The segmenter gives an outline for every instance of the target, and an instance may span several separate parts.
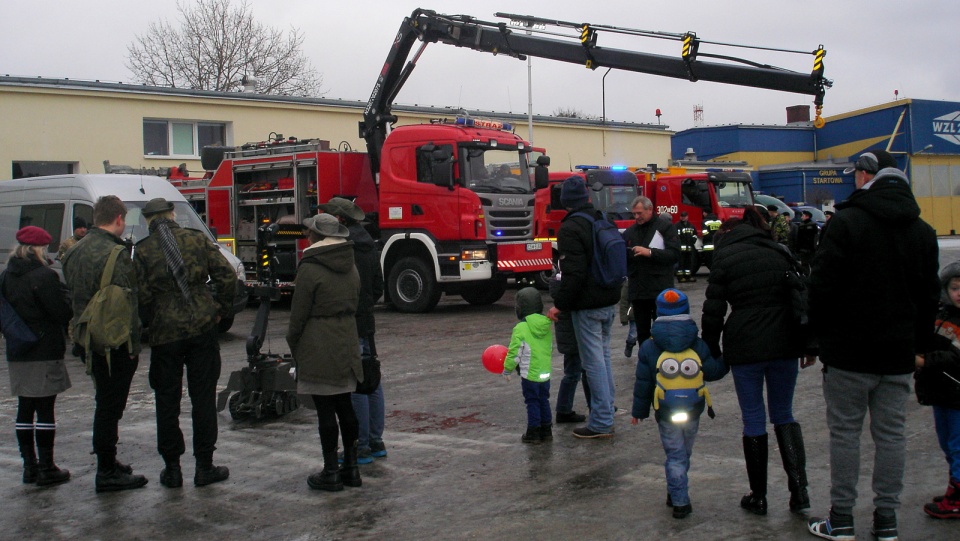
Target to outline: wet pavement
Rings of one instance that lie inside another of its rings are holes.
[[[629,414],[616,416],[616,437],[610,440],[577,440],[569,432],[575,425],[555,425],[553,442],[530,446],[519,442],[525,427],[525,410],[517,377],[507,381],[482,369],[479,353],[490,344],[507,342],[515,320],[512,290],[493,306],[475,307],[449,296],[429,315],[402,315],[379,306],[377,343],[383,365],[387,412],[385,440],[389,456],[362,467],[363,486],[333,493],[309,490],[305,478],[322,467],[315,412],[302,408],[279,419],[237,423],[222,411],[216,463],[230,467],[228,481],[198,489],[192,485],[193,462],[189,453],[184,458],[185,487],[169,490],[157,482],[163,464],[156,451],[153,397],[147,382],[149,351],[145,349],[120,429],[119,457],[151,480],[143,490],[95,495],[95,459],[90,453],[93,389],[78,359],[69,364],[74,387],[58,397],[57,463],[74,474],[70,483],[45,489],[20,484],[21,465],[13,430],[17,399],[10,397],[6,363],[0,363],[0,445],[1,539],[229,539],[280,540],[549,539],[554,540],[687,539],[810,539],[804,519],[787,511],[788,492],[775,440],[771,435],[769,514],[763,518],[741,511],[738,500],[748,489],[741,448],[740,419],[731,377],[709,385],[718,418],[702,418],[690,475],[693,515],[683,520],[674,520],[665,504],[664,458],[655,421],[631,427]],[[956,524],[927,518],[920,506],[945,488],[947,469],[935,436],[931,410],[908,401],[908,459],[899,528],[903,539],[958,539]],[[829,505],[828,447],[819,365],[801,372],[795,396],[795,415],[805,430],[812,513],[825,514]],[[221,341],[224,364],[219,386],[224,387],[231,372],[246,365],[245,342],[256,310],[247,309]],[[635,361],[622,356],[626,327],[614,325],[613,355],[618,407],[630,409]],[[858,539],[870,539],[872,449],[865,429],[857,521]],[[264,352],[287,353],[284,335],[289,313],[282,304],[275,307]],[[692,311],[698,321],[707,277],[701,273],[698,282],[679,286],[690,295]],[[555,400],[563,359],[555,354],[551,395]],[[181,422],[190,448],[189,400],[184,398]],[[575,409],[585,411],[582,394],[578,393]]]

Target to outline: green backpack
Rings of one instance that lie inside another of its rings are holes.
[[[131,336],[133,315],[136,308],[134,293],[131,289],[122,287],[111,283],[116,262],[123,250],[123,246],[116,246],[111,252],[101,278],[99,291],[93,296],[80,316],[74,330],[74,339],[86,352],[87,375],[92,373],[92,356],[88,353],[93,352],[106,358],[109,373],[111,365],[110,351],[126,344],[129,352],[133,348]]]

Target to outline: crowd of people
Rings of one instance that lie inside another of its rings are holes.
[[[556,403],[556,422],[587,422],[572,431],[577,438],[613,438],[614,388],[610,363],[610,332],[616,303],[628,304],[620,320],[631,327],[624,352],[628,356],[640,345],[631,413],[634,425],[649,417],[652,405],[666,456],[667,502],[680,520],[693,511],[686,478],[700,414],[713,411],[706,383],[732,373],[743,424],[742,439],[749,491],[740,501],[746,512],[767,514],[768,422],[772,424],[790,493],[789,510],[802,514],[810,510],[803,431],[793,412],[793,396],[799,371],[821,361],[827,425],[830,438],[831,504],[827,516],[808,519],[809,533],[829,540],[855,539],[853,513],[856,504],[862,428],[868,413],[875,454],[872,535],[881,540],[898,539],[897,513],[903,486],[906,404],[914,377],[920,403],[933,405],[937,433],[949,466],[948,490],[923,507],[926,513],[937,518],[960,518],[960,410],[956,410],[960,393],[960,263],[946,267],[938,276],[939,260],[936,232],[922,220],[908,181],[889,152],[878,150],[862,154],[851,169],[857,188],[848,200],[838,204],[821,231],[807,211],[793,233],[785,217],[773,211],[767,217],[751,206],[741,216],[710,227],[711,263],[699,334],[684,293],[674,289],[674,276],[686,281],[682,235],[696,232],[681,219],[678,227],[657,216],[649,199],[639,196],[631,203],[635,222],[622,233],[629,265],[625,286],[603,287],[590,269],[595,263],[591,219],[604,219],[590,204],[589,192],[581,178],[572,177],[563,183],[559,200],[568,213],[558,232],[559,270],[551,287],[554,305],[546,314],[553,322],[565,369]],[[574,388],[582,378],[588,409],[586,417],[572,410]],[[527,400],[528,420],[544,423],[532,414],[533,402]],[[533,443],[529,425],[522,441]]]
[[[64,283],[51,268],[45,251],[53,239],[44,229],[28,225],[16,233],[17,244],[0,279],[0,300],[33,339],[11,348],[13,328],[4,320],[12,395],[19,398],[15,432],[23,461],[22,482],[46,487],[70,481],[71,474],[54,463],[55,397],[72,386],[65,362],[69,329],[72,333],[74,354],[83,360],[95,390],[92,447],[97,459],[95,492],[112,492],[144,487],[149,480],[116,457],[120,423],[140,357],[143,329],[147,327],[151,353],[148,380],[156,398],[157,450],[164,463],[158,481],[167,488],[183,487],[183,473],[180,462],[186,448],[179,422],[184,373],[191,407],[195,486],[205,486],[228,479],[229,468],[213,464],[218,434],[216,391],[222,367],[216,325],[230,315],[237,282],[233,269],[206,234],[179,226],[173,204],[162,198],[150,200],[141,211],[151,234],[131,247],[123,238],[128,208],[117,196],[104,196],[94,204],[92,228],[82,219],[75,220],[75,235],[57,257],[62,261]],[[373,305],[382,293],[382,279],[373,241],[360,224],[364,214],[353,202],[337,198],[324,205],[327,212],[304,221],[310,245],[299,268],[287,339],[298,360],[298,392],[312,396],[317,408],[325,470],[308,478],[310,488],[333,490],[362,485],[356,463],[386,456],[383,435],[384,406],[381,386],[373,394],[357,396],[352,392],[363,378],[360,355],[376,357]],[[344,449],[339,467],[336,439],[343,435]]]
[[[722,223],[710,216],[711,266],[699,328],[686,296],[673,282],[694,282],[691,259],[697,233],[683,213],[677,226],[657,215],[651,200],[640,195],[631,204],[635,222],[622,233],[625,281],[612,286],[597,277],[598,249],[593,222],[606,218],[593,207],[584,179],[574,176],[563,183],[559,200],[568,213],[558,232],[559,271],[549,286],[554,305],[546,310],[539,291],[525,288],[516,293],[516,319],[502,374],[519,373],[528,422],[520,441],[534,444],[553,440],[553,424],[581,424],[571,434],[580,439],[613,439],[616,409],[611,343],[616,304],[623,306],[621,321],[630,327],[624,354],[638,350],[630,417],[635,425],[654,415],[666,457],[667,503],[678,520],[694,512],[687,478],[701,414],[714,414],[707,384],[731,373],[742,419],[742,442],[748,489],[739,505],[751,514],[767,514],[768,423],[772,425],[790,493],[789,510],[802,514],[810,510],[803,431],[792,410],[798,370],[822,363],[826,424],[830,438],[831,504],[827,516],[808,520],[809,532],[825,539],[855,539],[853,512],[856,505],[862,428],[868,412],[874,448],[872,534],[882,540],[896,539],[905,460],[905,407],[914,377],[919,402],[933,406],[937,434],[949,466],[948,490],[923,507],[927,515],[960,519],[960,261],[939,270],[937,235],[922,219],[907,179],[890,154],[877,150],[861,154],[852,169],[857,189],[820,231],[807,212],[794,234],[782,215],[764,216],[753,207]],[[149,382],[156,399],[157,449],[164,462],[158,481],[167,488],[182,487],[185,444],[179,423],[184,371],[192,407],[194,484],[201,487],[228,479],[229,469],[213,464],[218,432],[215,396],[221,365],[215,326],[229,314],[237,279],[208,236],[179,226],[171,202],[154,198],[142,209],[151,234],[131,248],[122,239],[128,209],[117,197],[97,200],[90,229],[82,219],[75,223],[75,242],[61,254],[65,284],[60,282],[44,251],[53,239],[34,225],[22,228],[0,283],[2,298],[41,340],[27,349],[7,350],[12,394],[18,398],[16,433],[23,461],[23,482],[46,487],[71,480],[69,472],[54,463],[55,401],[71,384],[64,362],[68,328],[73,328],[74,348],[94,382],[93,449],[97,457],[96,492],[142,488],[148,480],[117,458],[118,427],[139,360],[142,327],[149,327]],[[363,359],[376,358],[374,306],[384,289],[375,243],[363,227],[364,212],[350,200],[334,198],[303,223],[308,244],[298,267],[286,339],[297,362],[297,394],[311,396],[316,409],[324,469],[306,479],[310,489],[337,491],[362,485],[359,466],[387,455],[383,439],[385,409],[382,385],[368,395],[354,392],[364,379]],[[110,286],[133,307],[123,323],[128,331],[120,345],[98,347],[88,339],[89,309]],[[549,397],[554,336],[564,363],[554,412]],[[582,382],[587,414],[574,411],[574,397]]]

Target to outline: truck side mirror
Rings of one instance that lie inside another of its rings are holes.
[[[542,155],[537,157],[536,164],[534,171],[534,185],[536,191],[548,187],[549,183],[548,167],[550,164],[550,156]]]

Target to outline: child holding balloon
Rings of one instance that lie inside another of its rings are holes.
[[[538,443],[552,440],[552,414],[549,400],[551,363],[553,344],[552,323],[543,313],[543,303],[540,292],[531,286],[517,291],[515,308],[517,316],[520,322],[514,327],[503,367],[503,375],[509,378],[511,372],[518,370],[521,377],[521,387],[527,411],[527,429],[520,440],[525,443]]]

